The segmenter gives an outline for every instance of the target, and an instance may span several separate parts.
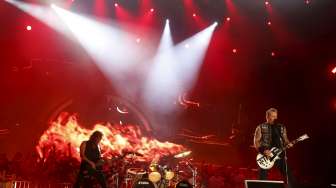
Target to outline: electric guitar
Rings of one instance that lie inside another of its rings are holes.
[[[132,152],[129,151],[125,152],[121,155],[117,157],[111,158],[113,159],[104,160],[102,159],[97,162],[96,162],[95,166],[96,164],[96,170],[102,170],[102,169],[105,164],[109,164],[110,166],[110,163],[117,160],[121,160],[122,159],[128,155],[130,155],[143,156],[143,155],[137,152]]]
[[[256,160],[259,167],[263,169],[271,169],[274,165],[277,160],[280,159],[279,155],[284,151],[290,147],[288,145],[282,149],[275,147],[271,148],[271,155],[269,156],[267,156],[263,154],[259,153],[257,156]],[[301,141],[308,139],[309,137],[306,133],[290,143],[294,144],[293,145]]]

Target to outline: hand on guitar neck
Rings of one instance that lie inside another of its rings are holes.
[[[265,150],[264,153],[264,155],[268,157],[268,158],[272,157],[272,151],[270,150]],[[294,144],[293,143],[289,143],[286,147],[286,148],[290,148],[293,147]]]

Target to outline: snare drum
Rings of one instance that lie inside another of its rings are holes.
[[[128,168],[126,172],[127,174],[125,179],[126,183],[127,184],[131,183],[131,184],[137,180],[141,179],[146,173],[147,172],[143,169],[139,168]]]
[[[144,169],[140,168],[130,168],[128,169],[127,170],[127,174],[133,176],[137,177],[142,178],[142,176],[146,174],[146,171]]]

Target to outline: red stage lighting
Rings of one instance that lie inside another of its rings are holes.
[[[271,52],[271,56],[274,57],[276,55],[275,52]]]
[[[228,17],[227,16],[226,21],[230,21],[231,19],[232,18]]]
[[[151,7],[150,12],[154,12],[154,8],[152,8]]]
[[[331,72],[334,74],[336,74],[336,65],[332,70]]]
[[[117,7],[119,6],[118,3],[115,3],[114,6]]]
[[[271,26],[271,21],[268,21],[267,24],[269,26]]]
[[[30,31],[31,29],[32,31],[32,28],[29,24],[27,27],[26,25],[26,30]]]
[[[191,16],[196,17],[197,16],[196,13],[192,13],[194,14]]]
[[[309,0],[305,0],[305,2],[306,4],[310,4],[310,1]]]
[[[265,1],[265,5],[269,5],[270,3],[267,1]]]
[[[235,47],[232,51],[233,53],[237,53],[237,49]]]

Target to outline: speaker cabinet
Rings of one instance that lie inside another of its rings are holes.
[[[245,188],[285,188],[284,183],[283,181],[276,181],[260,180],[245,180]]]

